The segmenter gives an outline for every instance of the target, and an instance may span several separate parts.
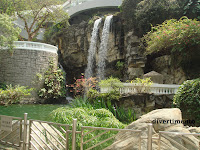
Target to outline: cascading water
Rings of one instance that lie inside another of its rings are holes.
[[[103,28],[101,41],[100,46],[98,60],[97,76],[100,80],[103,79],[104,79],[104,72],[106,64],[105,62],[107,55],[107,49],[109,48],[107,48],[109,36],[110,29],[111,23],[113,16],[114,15],[109,15],[111,16],[107,16],[104,23],[104,27]]]
[[[101,17],[100,19],[98,19],[95,21],[92,33],[91,41],[90,46],[88,52],[88,60],[87,67],[85,71],[85,78],[87,79],[93,76],[94,60],[95,55],[96,51],[97,40],[97,36],[99,28],[99,24],[101,23],[102,19]]]

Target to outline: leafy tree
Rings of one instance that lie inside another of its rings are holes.
[[[10,15],[14,13],[13,1],[11,0],[0,0],[0,14],[6,14]]]
[[[28,33],[28,40],[31,41],[36,36],[40,29],[44,27],[44,25],[50,22],[54,23],[59,22],[63,20],[68,21],[68,16],[66,12],[62,9],[62,5],[58,5],[60,4],[60,1],[54,0],[13,0],[14,10],[15,10],[17,15],[24,23],[26,32]]]
[[[14,41],[18,40],[19,32],[20,34],[20,29],[18,27],[14,27],[14,23],[13,25],[12,20],[7,14],[0,14],[0,47],[7,47],[11,49],[12,51],[13,47],[13,41]]]

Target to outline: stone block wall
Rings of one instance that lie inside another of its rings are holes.
[[[15,49],[12,55],[11,54],[8,50],[0,50],[0,83],[10,84],[14,85],[18,85],[18,84],[22,86],[35,87],[34,83],[33,82],[36,78],[36,74],[38,73],[42,73],[48,68],[49,60],[49,59],[53,58],[55,64],[57,67],[58,59],[57,53],[50,52],[37,50]],[[37,96],[34,94],[33,94],[33,95]]]

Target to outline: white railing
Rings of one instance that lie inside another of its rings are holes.
[[[55,53],[57,53],[58,48],[55,46],[43,43],[38,42],[22,41],[15,41],[14,44],[14,49],[19,49],[34,50],[45,51]]]
[[[123,82],[122,87],[119,88],[120,94],[128,94],[145,93],[162,94],[175,94],[180,86],[181,85],[167,84],[159,84],[153,83],[152,85],[148,86],[144,86],[140,84],[130,83],[124,83]],[[106,93],[112,90],[112,88],[110,87],[101,87],[100,90],[101,93]]]

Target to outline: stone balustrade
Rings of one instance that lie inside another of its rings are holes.
[[[162,94],[175,94],[180,86],[181,85],[167,84],[161,84],[153,83],[153,84],[149,86],[145,86],[140,84],[132,83],[124,83],[123,82],[122,87],[119,88],[120,94],[128,94],[145,93]],[[110,87],[101,87],[100,90],[101,93],[106,93],[112,90],[112,88]]]

